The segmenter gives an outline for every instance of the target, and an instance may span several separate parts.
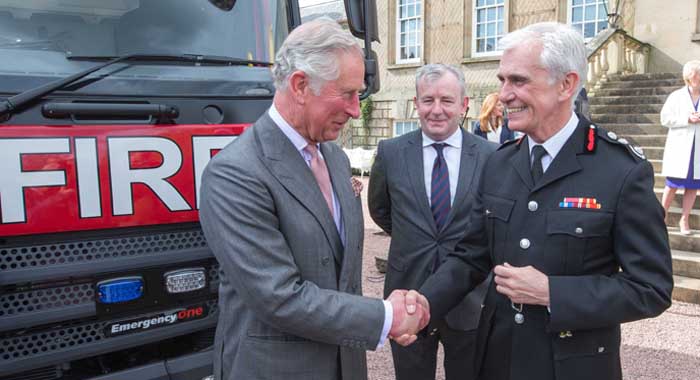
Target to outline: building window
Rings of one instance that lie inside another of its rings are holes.
[[[569,0],[569,23],[576,29],[582,32],[584,38],[589,39],[593,37],[602,30],[606,29],[608,25],[607,20],[607,13],[606,4],[608,0]]]
[[[504,36],[505,25],[504,16],[505,11],[504,0],[474,0],[473,23],[473,31],[472,35],[474,36],[473,51],[474,56],[492,55],[500,53],[500,39]]]
[[[417,129],[419,128],[419,123],[416,121],[395,121],[394,124],[394,137],[399,136]]]
[[[419,62],[422,54],[422,0],[397,0],[397,21],[396,30],[397,52],[396,63],[406,63]]]

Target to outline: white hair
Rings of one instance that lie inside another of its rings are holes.
[[[691,60],[684,64],[682,72],[684,82],[688,85],[689,85],[689,81],[690,77],[693,73],[700,75],[700,61],[698,60]]]
[[[452,74],[456,77],[461,90],[461,96],[463,99],[466,95],[466,87],[464,75],[462,71],[453,66],[439,63],[435,64],[428,64],[421,67],[416,71],[415,81],[416,89],[416,93],[418,96],[418,85],[424,80],[431,82],[441,78],[448,72]]]
[[[318,95],[322,86],[325,82],[337,79],[339,75],[339,53],[344,52],[348,53],[355,52],[362,57],[362,50],[357,40],[348,31],[344,30],[338,23],[327,17],[322,17],[299,26],[291,32],[277,52],[272,70],[275,88],[279,90],[285,89],[288,83],[289,76],[296,71],[303,71],[310,79],[310,86],[313,92]]]
[[[506,50],[523,45],[537,43],[542,46],[540,58],[540,64],[549,73],[550,83],[563,79],[567,73],[574,72],[578,74],[580,80],[577,88],[571,100],[572,106],[587,77],[588,56],[583,37],[580,32],[567,25],[554,22],[543,22],[529,25],[508,34],[500,40],[501,47]]]

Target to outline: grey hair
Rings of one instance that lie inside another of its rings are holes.
[[[700,60],[691,60],[684,64],[682,72],[683,79],[687,86],[688,84],[689,86],[689,80],[690,76],[694,73],[700,75]]]
[[[318,95],[322,86],[325,82],[337,79],[339,75],[339,65],[338,56],[340,52],[355,52],[362,55],[362,50],[357,40],[349,32],[345,30],[335,21],[327,17],[322,17],[303,24],[291,32],[282,45],[276,55],[272,71],[275,87],[279,90],[285,89],[288,83],[289,76],[296,71],[303,71],[310,79],[310,86],[313,92]]]
[[[587,78],[588,56],[584,40],[580,32],[567,25],[555,22],[543,22],[530,25],[512,32],[503,37],[500,41],[500,46],[505,50],[527,44],[538,42],[542,47],[540,58],[540,63],[549,74],[551,83],[563,79],[568,72],[576,72],[580,79],[575,94],[571,99],[572,105]]]
[[[462,99],[466,94],[466,86],[464,74],[460,70],[453,66],[439,63],[434,64],[427,64],[419,68],[416,72],[415,79],[416,93],[418,96],[418,86],[421,81],[425,80],[429,82],[442,78],[446,73],[450,73],[456,77],[460,86]]]

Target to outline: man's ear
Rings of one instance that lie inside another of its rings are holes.
[[[463,99],[462,104],[462,109],[461,113],[464,114],[467,112],[468,112],[469,104],[469,99],[466,95]]]
[[[311,91],[310,87],[309,78],[303,71],[294,71],[290,76],[288,80],[288,87],[290,92],[298,103],[304,104],[306,100],[306,95]]]
[[[578,94],[576,90],[577,90],[580,79],[576,72],[568,72],[564,77],[564,78],[561,82],[560,89],[560,93],[562,100],[570,99],[571,97],[575,98]]]

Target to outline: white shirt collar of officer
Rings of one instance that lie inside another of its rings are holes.
[[[543,170],[546,171],[549,165],[555,158],[566,142],[574,132],[579,122],[579,119],[576,114],[572,111],[571,117],[565,125],[557,133],[541,144],[536,143],[530,136],[527,136],[530,156],[532,158],[532,150],[535,145],[542,145],[547,153],[542,159]]]

